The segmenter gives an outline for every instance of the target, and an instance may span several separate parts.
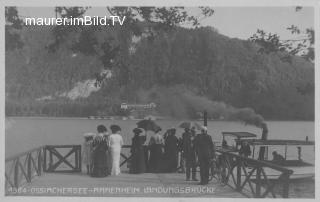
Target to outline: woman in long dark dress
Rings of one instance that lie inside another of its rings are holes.
[[[146,141],[146,137],[145,135],[141,136],[140,135],[143,131],[143,130],[139,128],[136,128],[132,131],[134,132],[134,136],[132,139],[132,143],[131,152],[132,156],[130,170],[129,172],[132,173],[136,174],[139,173],[144,173],[146,170],[145,157],[144,142]]]
[[[92,153],[93,159],[93,167],[91,176],[94,177],[104,177],[108,175],[108,173],[107,152],[106,152],[108,148],[107,143],[106,136],[107,130],[105,126],[103,125],[99,125],[97,128],[98,134],[94,137],[93,144],[93,155]]]
[[[178,164],[178,147],[179,141],[177,137],[175,136],[176,130],[177,129],[172,128],[167,131],[168,134],[165,140],[165,155],[164,153],[165,159],[165,164],[166,166],[164,170],[166,172],[176,172]]]
[[[161,171],[161,167],[160,167],[162,162],[163,154],[162,150],[163,146],[163,139],[161,135],[158,133],[162,130],[160,128],[156,130],[154,135],[150,137],[149,145],[150,155],[148,165],[148,171],[152,173],[156,173]]]

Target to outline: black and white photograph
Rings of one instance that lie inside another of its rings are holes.
[[[4,58],[3,128],[4,138],[3,171],[4,197],[8,199],[23,197],[94,197],[161,198],[272,198],[316,199],[316,147],[316,85],[316,39],[319,23],[319,2],[288,4],[283,5],[279,4],[242,5],[188,4],[159,5],[105,4],[42,5],[8,4],[3,6]]]

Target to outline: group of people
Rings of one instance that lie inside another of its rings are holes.
[[[157,129],[153,135],[150,138],[149,142],[145,145],[146,138],[141,129],[133,129],[134,135],[132,139],[132,148],[131,146],[132,157],[130,169],[130,173],[141,173],[148,172],[155,173],[176,172],[178,168],[179,151],[181,153],[180,160],[180,167],[185,168],[186,176],[186,180],[199,181],[196,177],[196,167],[200,167],[200,184],[204,185],[209,183],[209,173],[210,161],[214,158],[215,150],[213,142],[210,135],[207,134],[207,128],[203,127],[200,134],[196,134],[195,128],[186,128],[181,138],[176,138],[176,129],[174,128],[169,129],[161,136],[161,128]]]
[[[144,133],[143,134],[143,129],[136,128],[132,131],[134,132],[134,136],[132,139],[132,143],[131,150],[132,156],[130,164],[130,173],[143,173],[148,172],[152,173],[167,172],[175,172],[177,169],[178,161],[179,143],[179,139],[175,135],[177,130],[173,128],[167,130],[163,135],[160,134],[161,128],[156,129],[150,139],[148,143],[146,143],[146,137]]]
[[[191,180],[195,181],[199,181],[196,177],[196,169],[198,165],[200,168],[200,185],[208,184],[209,178],[209,172],[210,164],[211,160],[215,158],[215,146],[210,135],[207,133],[207,129],[204,125],[201,129],[201,133],[196,135],[196,132],[194,127],[190,129],[186,128],[182,136],[182,153],[186,168],[186,181],[190,180],[190,173],[192,176]]]
[[[178,168],[178,164],[186,173],[186,180],[199,181],[196,177],[196,167],[200,167],[200,185],[208,184],[209,178],[209,173],[210,161],[214,158],[215,152],[215,148],[211,136],[207,134],[207,128],[202,126],[200,134],[196,134],[196,130],[193,126],[192,128],[186,128],[181,138],[176,138],[176,128],[169,128],[164,134],[161,134],[161,127],[154,131],[148,142],[144,130],[140,128],[133,129],[133,134],[131,149],[132,156],[129,162],[129,172],[133,174],[144,173],[160,173],[177,172]],[[84,136],[85,140],[83,147],[83,163],[87,165],[87,173],[93,177],[104,177],[110,175],[120,175],[120,158],[121,148],[123,144],[123,140],[121,134],[121,128],[117,125],[110,125],[111,134],[109,134],[107,128],[103,125],[97,126],[97,134],[89,133]]]
[[[123,140],[121,134],[120,136],[121,128],[117,125],[110,125],[111,135],[107,129],[104,125],[99,125],[97,128],[97,134],[93,133],[86,133],[84,136],[85,140],[83,146],[82,160],[85,165],[86,163],[87,173],[93,177],[104,177],[110,175],[120,175],[120,158],[121,148],[123,144]]]

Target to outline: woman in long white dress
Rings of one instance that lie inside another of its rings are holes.
[[[123,144],[123,140],[121,135],[119,134],[121,130],[121,128],[117,125],[111,125],[110,128],[112,132],[108,139],[108,143],[110,151],[111,160],[112,164],[111,169],[111,175],[119,175],[120,173],[120,158],[121,148]]]

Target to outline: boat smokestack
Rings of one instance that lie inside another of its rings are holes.
[[[204,121],[204,126],[207,126],[207,111],[205,109],[203,113]]]
[[[264,122],[262,122],[261,125],[262,133],[261,140],[267,140],[268,136],[268,128],[266,123]],[[265,154],[266,148],[265,146],[261,146],[259,152],[259,158],[257,159],[261,160],[265,160]]]
[[[264,122],[261,124],[262,132],[261,140],[267,140],[268,138],[268,127],[266,123]]]

